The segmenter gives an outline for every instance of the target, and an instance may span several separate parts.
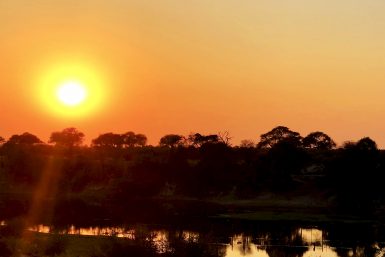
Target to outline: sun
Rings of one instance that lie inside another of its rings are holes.
[[[79,82],[77,81],[66,81],[58,86],[56,93],[58,100],[63,104],[67,106],[77,106],[81,104],[86,100],[87,96],[87,92],[86,87]]]
[[[49,114],[53,118],[60,120],[82,120],[91,118],[106,112],[108,107],[110,96],[107,85],[114,85],[105,69],[98,66],[92,63],[76,59],[69,61],[60,59],[57,61],[52,61],[48,62],[40,68],[36,70],[36,74],[42,74],[33,82],[36,86],[31,93],[36,95],[36,103],[40,106],[41,110]]]

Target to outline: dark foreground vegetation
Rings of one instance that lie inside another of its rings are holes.
[[[92,140],[92,146],[82,146],[84,134],[73,127],[52,133],[48,143],[44,143],[37,137],[29,133],[13,136],[7,140],[0,138],[0,220],[6,220],[6,226],[0,226],[0,256],[202,256],[225,256],[225,245],[235,244],[227,241],[238,233],[244,233],[247,228],[237,232],[235,223],[262,221],[310,222],[317,225],[336,222],[351,222],[370,229],[370,233],[359,230],[362,240],[371,240],[361,245],[356,241],[351,245],[336,248],[339,256],[377,256],[384,246],[374,242],[381,240],[385,211],[385,152],[378,149],[375,142],[367,137],[338,147],[329,136],[321,132],[311,133],[304,137],[282,125],[260,136],[259,144],[245,139],[239,146],[231,146],[229,134],[203,135],[197,133],[186,136],[171,134],[161,138],[158,146],[149,146],[145,135],[128,132],[124,134],[105,133]],[[137,223],[166,224],[174,228],[187,223],[196,231],[200,228],[198,240],[185,240],[180,231],[167,231],[167,251],[160,250],[154,231],[135,228],[135,238],[130,240],[114,237],[90,237],[56,234],[55,228],[83,227]],[[294,243],[295,247],[282,248],[263,246],[270,256],[302,256],[308,248],[294,233],[298,227],[285,232],[286,223],[275,232],[286,241],[281,244]],[[261,235],[259,226],[249,231],[249,237],[243,234],[240,245],[247,251],[246,242],[260,238],[275,238],[271,231]],[[49,224],[53,230],[47,235],[25,230],[33,224]],[[354,230],[344,230],[343,238],[353,234]],[[335,229],[325,234],[332,241]],[[223,227],[213,229],[214,223],[224,223]]]
[[[329,136],[321,132],[314,132],[305,137],[281,125],[260,136],[258,145],[244,139],[240,146],[231,146],[228,134],[209,135],[193,134],[186,137],[172,134],[162,137],[158,146],[146,146],[147,136],[130,132],[123,134],[106,133],[92,140],[91,147],[82,146],[84,134],[73,127],[52,133],[48,145],[30,133],[12,136],[6,142],[3,138],[0,150],[0,207],[2,216],[11,217],[28,213],[42,207],[56,213],[67,216],[78,216],[77,208],[88,209],[93,215],[112,216],[117,213],[135,213],[142,218],[146,215],[155,215],[168,217],[189,214],[202,217],[223,214],[245,217],[245,210],[259,212],[274,208],[295,209],[299,216],[314,211],[319,214],[348,214],[352,216],[370,218],[382,218],[385,199],[385,152],[378,149],[375,142],[368,137],[355,142],[350,142],[338,147]],[[104,213],[93,209],[102,207]]]

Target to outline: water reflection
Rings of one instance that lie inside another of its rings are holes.
[[[322,245],[323,241],[323,231],[319,229],[310,228],[299,228],[297,232],[301,237],[303,242],[309,245],[313,245],[314,244],[318,245]]]
[[[291,234],[288,240],[281,238],[273,238],[267,234],[265,236],[255,238],[241,234],[236,234],[229,237],[230,242],[226,243],[217,241],[210,243],[216,246],[217,250],[223,253],[224,257],[252,256],[267,257],[289,256],[298,257],[338,257],[337,252],[323,241],[323,230],[312,228],[298,228],[295,233]],[[150,242],[153,244],[158,253],[173,252],[172,245],[170,241],[178,239],[186,242],[199,243],[200,235],[198,232],[182,230],[173,232],[165,230],[153,230],[149,231],[143,228],[132,228],[128,229],[121,227],[98,227],[78,228],[73,225],[66,229],[62,230],[56,230],[52,227],[40,224],[29,228],[30,231],[42,233],[54,233],[74,235],[93,236],[114,236],[133,240],[140,238]],[[349,257],[354,255],[352,249],[346,249],[350,252]]]
[[[95,227],[79,227],[72,225],[62,228],[40,224],[28,228],[29,231],[40,233],[60,235],[80,235],[86,237],[115,238],[120,238],[152,248],[159,254],[170,254],[166,256],[180,256],[172,254],[185,251],[195,251],[197,256],[238,257],[242,256],[275,257],[362,257],[382,257],[385,253],[384,242],[374,240],[364,233],[362,238],[352,234],[350,230],[345,229],[345,233],[336,230],[328,230],[315,227],[288,227],[276,226],[268,227],[260,226],[244,229],[248,232],[234,232],[234,229],[222,228],[212,228],[204,230],[196,230],[160,227],[148,225],[138,225]],[[7,225],[4,221],[0,225]]]
[[[321,248],[317,247],[314,249],[306,251],[303,255],[303,257],[317,257],[321,256],[328,257],[336,257],[338,256],[335,250],[334,250],[329,247]]]
[[[28,230],[30,231],[42,233],[48,233],[65,234],[72,235],[95,236],[111,236],[122,237],[131,239],[135,239],[135,230],[131,229],[128,230],[120,227],[94,227],[82,228],[78,228],[72,225],[66,229],[55,229],[54,227],[40,224],[38,225],[29,227]]]

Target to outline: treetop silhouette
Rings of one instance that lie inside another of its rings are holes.
[[[178,146],[182,146],[184,143],[184,137],[180,135],[174,134],[169,134],[164,136],[160,139],[159,144],[160,146],[164,146],[173,148]]]
[[[43,143],[38,137],[30,133],[26,132],[20,135],[12,135],[8,141],[7,143],[12,144],[19,144],[30,145]]]
[[[53,132],[50,137],[49,142],[50,143],[55,143],[55,145],[61,146],[65,146],[69,147],[78,146],[82,144],[85,136],[82,132],[79,131],[75,128],[71,127],[70,128],[66,128],[59,132]]]
[[[136,147],[140,146],[141,147],[145,146],[147,142],[147,138],[145,135],[141,134],[134,134],[136,133],[130,131],[123,134],[119,134],[113,133],[111,132],[99,135],[98,137],[92,140],[92,145],[98,147],[123,148],[121,147]]]
[[[291,131],[290,129],[284,126],[277,126],[270,131],[260,136],[260,141],[257,145],[258,150],[259,149],[270,149],[279,143],[284,142],[289,142],[300,147],[302,138],[298,132]]]
[[[302,141],[304,147],[310,149],[325,150],[329,150],[335,147],[336,147],[336,143],[326,134],[322,132],[316,131],[318,132],[313,132],[306,136]]]

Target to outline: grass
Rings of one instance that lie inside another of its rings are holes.
[[[330,222],[353,223],[362,223],[373,222],[376,220],[369,218],[363,218],[361,215],[350,212],[336,212],[332,205],[330,200],[325,199],[325,197],[303,196],[284,197],[271,194],[266,194],[250,199],[245,199],[241,200],[232,198],[224,198],[212,199],[211,202],[220,206],[221,206],[223,211],[213,216],[213,218],[220,219],[233,219],[249,221],[290,221],[313,222]]]

